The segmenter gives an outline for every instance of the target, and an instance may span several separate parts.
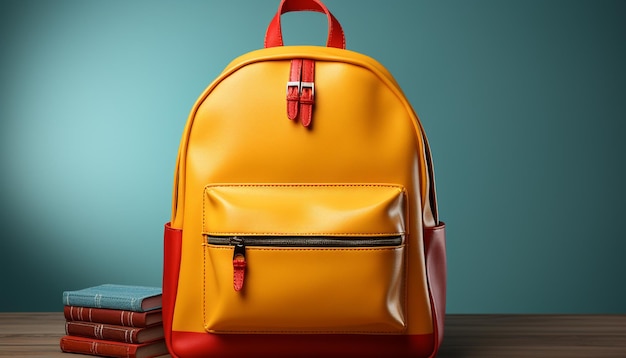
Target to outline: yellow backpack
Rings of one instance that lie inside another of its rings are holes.
[[[434,357],[443,337],[446,279],[445,226],[438,219],[432,161],[426,136],[415,113],[390,73],[372,58],[346,50],[343,29],[320,0],[282,0],[277,13],[267,29],[265,48],[245,54],[231,62],[198,99],[190,113],[180,145],[175,172],[171,221],[164,228],[163,320],[168,348],[173,357],[347,357]],[[329,26],[327,47],[282,45],[280,14],[291,11],[317,11],[327,15]]]

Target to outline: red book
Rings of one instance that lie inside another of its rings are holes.
[[[66,335],[60,339],[60,347],[63,352],[121,358],[146,358],[157,357],[168,353],[164,340],[159,340],[147,343],[139,344],[134,344],[94,339],[90,338]]]
[[[66,334],[72,336],[78,336],[129,343],[144,343],[164,338],[164,333],[163,326],[159,324],[148,327],[139,328],[88,322],[76,321],[68,321],[66,324]]]
[[[145,327],[162,322],[162,315],[161,310],[156,310],[144,312],[139,312],[120,310],[96,308],[91,308],[79,306],[64,306],[64,315],[67,321],[80,321],[100,323],[132,327]]]

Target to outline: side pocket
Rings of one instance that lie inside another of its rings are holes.
[[[171,223],[166,223],[164,229],[164,248],[163,271],[162,294],[162,305],[163,323],[166,343],[170,352],[173,352],[172,347],[172,337],[171,337],[174,308],[178,283],[179,271],[181,258],[182,230],[171,227]]]
[[[424,250],[426,258],[426,262],[428,285],[431,298],[431,304],[433,308],[433,320],[436,326],[434,329],[435,336],[434,353],[436,353],[443,339],[444,329],[446,298],[446,285],[447,275],[446,252],[445,229],[445,223],[441,222],[437,226],[424,228]]]

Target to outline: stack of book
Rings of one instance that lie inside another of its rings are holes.
[[[63,292],[64,313],[66,321],[66,335],[60,339],[60,349],[65,352],[111,357],[145,358],[162,356],[168,353],[164,339],[161,309],[161,288],[151,287],[110,284],[106,284],[73,291],[67,291]]]

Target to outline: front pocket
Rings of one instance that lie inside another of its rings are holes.
[[[403,187],[392,185],[261,185],[215,185],[206,187],[204,199],[203,233],[206,238],[204,255],[204,324],[207,331],[216,333],[402,333],[405,328],[405,277],[406,201]]]

